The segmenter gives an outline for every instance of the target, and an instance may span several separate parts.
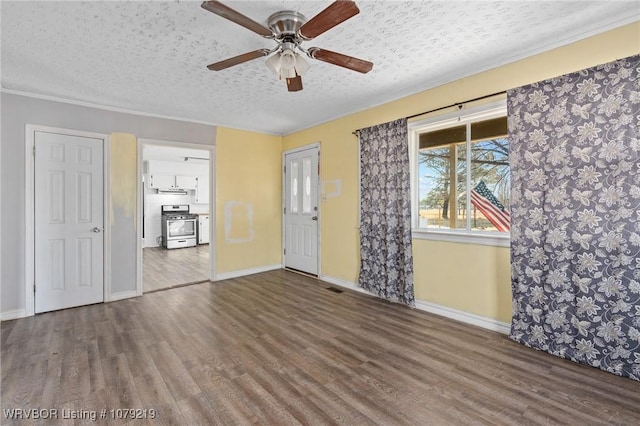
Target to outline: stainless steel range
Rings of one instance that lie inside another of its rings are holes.
[[[189,213],[189,205],[161,205],[162,235],[162,246],[167,249],[171,249],[189,247],[197,246],[197,227],[198,215]]]

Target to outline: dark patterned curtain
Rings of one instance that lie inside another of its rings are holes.
[[[510,147],[512,224],[511,234],[512,286],[514,305],[511,338],[528,346],[640,381],[640,79],[640,55],[508,91],[508,112]]]
[[[388,300],[414,306],[413,269],[411,234],[410,169],[409,162],[407,119],[400,119],[395,121],[360,130],[361,200],[360,234],[361,250],[361,264],[359,278],[359,287]]]

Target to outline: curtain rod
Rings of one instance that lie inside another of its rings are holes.
[[[458,106],[461,108],[464,104],[473,102],[485,99],[499,95],[506,94],[506,91],[498,92],[464,101],[455,103],[445,106],[426,111],[419,113],[407,117],[406,116],[407,120],[414,118],[434,112],[453,107]],[[354,131],[351,133],[357,136],[360,129],[358,129]]]
[[[492,94],[486,95],[468,100],[461,102],[454,103],[449,105],[437,108],[427,111],[419,113],[406,117],[408,119],[419,117],[419,116],[438,111],[452,107],[457,106],[461,106],[465,104],[485,99],[499,95],[506,94],[506,91],[497,92]]]

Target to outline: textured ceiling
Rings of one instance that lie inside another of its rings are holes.
[[[1,82],[4,89],[41,95],[276,134],[286,134],[479,72],[640,19],[639,1],[397,1],[359,0],[360,14],[311,41],[303,43],[306,48],[317,46],[375,62],[373,71],[364,75],[311,59],[311,68],[303,79],[304,91],[292,93],[267,69],[262,58],[219,72],[206,70],[208,64],[256,49],[274,47],[274,42],[202,9],[199,2],[186,1],[176,2],[34,2],[1,1]],[[263,24],[269,15],[280,10],[297,10],[310,18],[330,4],[330,1],[225,1],[227,5]]]

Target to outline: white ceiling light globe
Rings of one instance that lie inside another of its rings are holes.
[[[284,50],[283,50],[280,56],[280,66],[284,69],[291,69],[295,67],[296,65],[296,55],[292,50],[286,49]]]
[[[273,55],[269,58],[267,60],[265,63],[267,65],[268,69],[275,73],[276,74],[280,74],[281,62],[280,53]]]
[[[297,54],[296,55],[296,62],[295,69],[298,75],[302,76],[303,75],[309,70],[310,66],[308,62],[301,55]]]

